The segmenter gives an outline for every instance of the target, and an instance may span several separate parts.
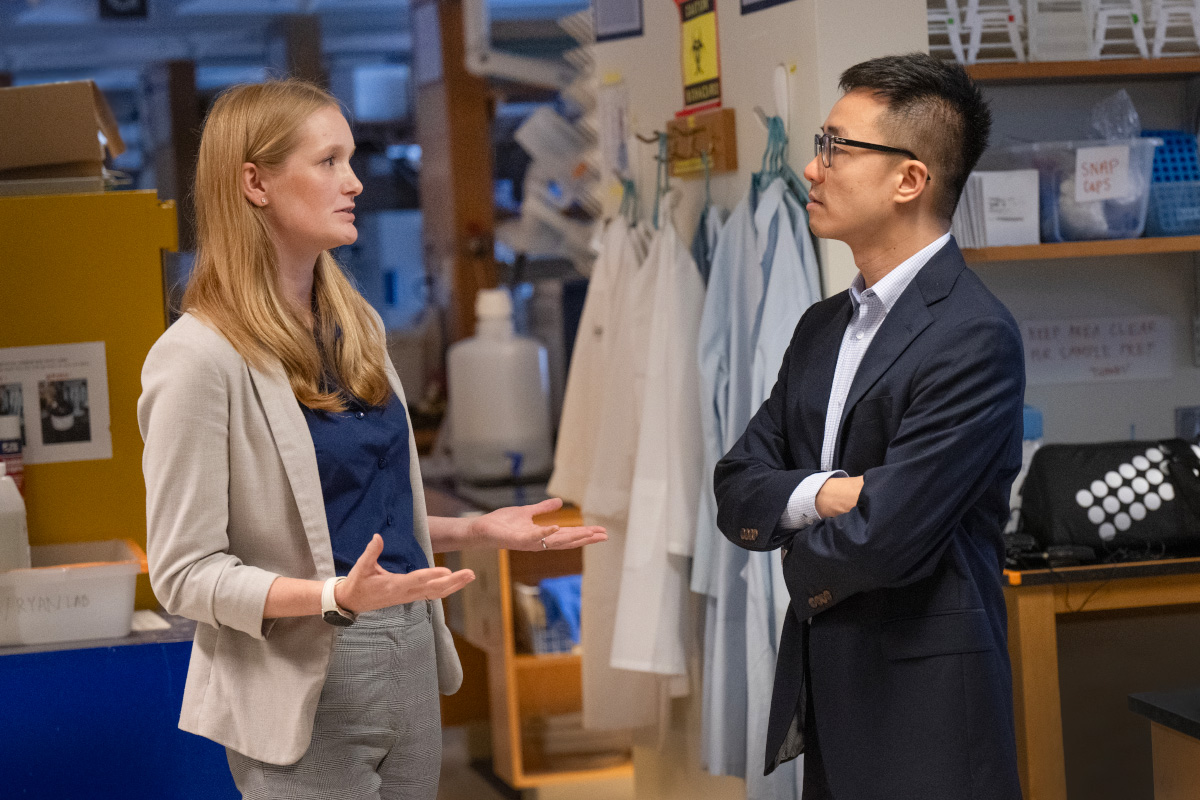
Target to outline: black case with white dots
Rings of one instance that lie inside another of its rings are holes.
[[[1099,560],[1123,560],[1200,554],[1200,446],[1180,439],[1151,442],[1130,441],[1088,444],[1053,444],[1041,446],[1035,453],[1022,488],[1020,531],[1033,536],[1043,549],[1059,545],[1081,545],[1093,548]]]

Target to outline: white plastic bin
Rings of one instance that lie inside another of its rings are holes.
[[[105,541],[31,547],[32,568],[0,572],[0,645],[40,644],[76,640],[114,638],[128,635],[131,629],[137,575],[147,571],[145,551],[131,540]]]
[[[1116,141],[1088,140],[1037,143],[989,150],[980,161],[980,169],[1003,170],[1036,168],[1039,172],[1039,196],[1041,241],[1049,242],[1136,238],[1141,236],[1145,227],[1155,148],[1164,141],[1150,136]],[[1127,191],[1117,197],[1077,203],[1075,193],[1077,151],[1083,148],[1119,147],[1129,146]]]

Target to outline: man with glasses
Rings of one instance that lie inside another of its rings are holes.
[[[783,549],[783,574],[792,600],[780,643],[768,731],[765,772],[804,752],[804,800],[1014,800],[1019,797],[1001,571],[1009,489],[1020,465],[1024,376],[1022,343],[1014,319],[969,268],[948,231],[960,192],[987,143],[991,115],[980,93],[960,67],[917,54],[876,59],[853,66],[841,76],[842,96],[828,115],[804,175],[811,183],[809,219],[814,234],[848,243],[859,271],[849,290],[810,307],[798,324],[772,393],[715,471],[719,527],[733,543],[751,550]]]

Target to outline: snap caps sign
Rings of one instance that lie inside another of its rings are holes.
[[[1076,152],[1075,199],[1078,203],[1127,197],[1130,192],[1129,163],[1130,159],[1130,147],[1126,145],[1079,148]]]
[[[1064,320],[1022,321],[1021,328],[1025,351],[1027,382],[1031,385],[1164,379],[1171,377],[1173,361],[1171,318],[1164,316],[1138,316]]]

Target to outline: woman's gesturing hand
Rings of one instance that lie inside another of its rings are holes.
[[[606,541],[607,535],[604,527],[594,526],[566,527],[537,525],[534,521],[535,516],[551,513],[562,507],[562,499],[552,498],[537,504],[502,508],[473,519],[472,523],[478,538],[500,548],[511,550],[558,550],[575,548]]]
[[[343,583],[335,588],[335,599],[339,606],[355,614],[424,599],[441,599],[464,587],[476,578],[472,570],[467,569],[453,572],[443,567],[426,568],[403,574],[388,572],[378,564],[378,558],[383,550],[383,539],[379,534],[375,534]]]

